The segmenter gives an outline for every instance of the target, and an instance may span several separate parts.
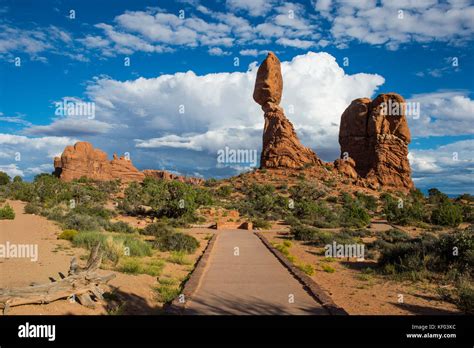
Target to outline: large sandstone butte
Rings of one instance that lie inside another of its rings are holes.
[[[263,145],[260,164],[261,168],[291,168],[298,169],[310,164],[321,164],[320,160],[312,150],[302,145],[299,140],[292,124],[286,117],[283,110],[279,105],[282,96],[283,84],[280,61],[273,52],[269,52],[266,58],[258,69],[253,96],[254,100],[261,105],[264,112],[265,123],[263,137]]]
[[[410,176],[411,172],[410,165],[407,157],[408,153],[408,145],[411,139],[409,130],[404,110],[405,101],[401,96],[395,93],[379,94],[372,102],[369,98],[355,99],[347,108],[342,115],[340,124],[339,141],[341,148],[341,159],[335,161],[335,165],[340,171],[354,178],[358,176],[364,179],[368,183],[375,186],[389,186],[405,188],[413,188],[413,183]]]
[[[54,161],[55,175],[64,181],[69,181],[83,177],[86,177],[94,180],[103,181],[119,179],[123,182],[138,181],[142,181],[146,176],[133,166],[132,162],[124,157],[118,157],[114,153],[113,160],[109,160],[106,153],[98,149],[94,149],[90,143],[86,142],[78,142],[73,146],[67,146],[60,157],[55,157]]]

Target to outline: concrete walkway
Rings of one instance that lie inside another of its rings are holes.
[[[239,315],[248,314],[265,314],[269,315],[280,314],[300,314],[325,315],[329,314],[319,303],[304,290],[302,286],[251,231],[243,230],[224,230],[220,231],[207,263],[206,270],[192,299],[186,306],[185,314],[235,314]],[[239,255],[234,255],[237,246]]]

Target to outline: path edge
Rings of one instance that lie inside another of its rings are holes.
[[[275,248],[261,232],[254,231],[254,233],[262,242],[277,258],[290,272],[297,280],[305,286],[305,290],[314,298],[332,315],[349,315],[349,313],[335,303],[332,298],[328,295],[326,291],[321,288],[314,280],[299,269],[286,258],[280,251]]]
[[[217,230],[216,232],[209,241],[205,249],[197,261],[196,266],[189,276],[185,282],[182,290],[179,295],[175,298],[169,303],[163,305],[163,310],[168,314],[179,315],[183,315],[186,308],[186,304],[191,300],[193,295],[196,291],[199,286],[202,277],[205,271],[207,263],[211,253],[218,235]],[[180,303],[180,295],[184,295],[185,301]]]

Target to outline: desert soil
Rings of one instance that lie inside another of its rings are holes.
[[[367,260],[361,261],[342,259],[335,259],[329,262],[324,261],[325,256],[320,254],[324,249],[306,245],[302,242],[292,240],[292,245],[289,249],[290,254],[294,256],[298,262],[310,264],[314,267],[315,271],[311,278],[329,293],[336,304],[344,308],[349,314],[366,315],[418,315],[457,314],[461,313],[454,304],[442,300],[436,292],[436,284],[425,282],[398,281],[376,274],[364,275],[361,271],[366,268],[375,265],[375,261]],[[281,226],[278,230],[262,231],[270,242],[279,244],[288,239],[288,229]],[[380,221],[371,225],[373,231],[380,233],[393,227]],[[325,264],[335,269],[333,273],[325,272],[321,267]],[[413,235],[417,231],[412,231]],[[398,302],[402,299],[403,303]]]
[[[25,203],[17,201],[6,201],[15,209],[16,216],[14,220],[0,220],[0,243],[4,245],[7,241],[11,244],[38,244],[38,261],[33,263],[30,259],[14,258],[0,259],[0,288],[21,287],[50,282],[51,278],[60,279],[59,272],[67,275],[71,259],[74,255],[84,265],[89,252],[84,249],[72,247],[70,242],[58,239],[61,229],[53,222],[43,217],[24,213]],[[107,270],[99,270],[101,274],[115,273],[116,277],[109,282],[109,286],[104,289],[111,293],[112,300],[102,304],[98,302],[95,309],[90,309],[65,299],[42,305],[27,305],[10,308],[8,315],[55,315],[70,314],[74,315],[103,314],[118,312],[125,314],[161,314],[162,303],[157,302],[155,293],[151,287],[158,285],[157,277],[143,274],[133,275]],[[188,256],[191,265],[179,265],[167,262],[160,277],[174,278],[179,281],[183,280],[193,268],[194,263],[207,245],[207,237],[216,231],[207,229],[190,229],[185,232],[197,238],[200,242],[200,246],[194,254]],[[152,256],[166,259],[169,253],[157,252]],[[137,226],[144,227],[145,222],[140,222]]]

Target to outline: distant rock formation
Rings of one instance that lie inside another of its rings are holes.
[[[412,188],[411,171],[408,159],[408,145],[411,139],[405,113],[405,100],[397,93],[380,94],[372,101],[368,98],[360,98],[353,101],[342,114],[339,135],[339,141],[341,148],[341,159],[335,161],[335,167],[343,173],[353,178],[355,174],[369,184],[373,186],[388,186],[408,188]]]
[[[280,62],[274,53],[269,52],[266,58],[258,69],[253,96],[254,100],[261,105],[264,112],[265,121],[263,137],[263,145],[260,166],[263,168],[291,168],[298,169],[310,164],[321,164],[320,160],[314,152],[301,144],[295,132],[293,125],[286,117],[283,110],[279,105],[282,96],[283,84]]]
[[[99,181],[105,181],[119,179],[123,182],[142,181],[147,177],[151,177],[164,180],[175,180],[186,183],[196,185],[202,184],[204,180],[200,178],[180,176],[168,172],[163,170],[145,170],[142,172],[133,166],[132,162],[124,157],[119,157],[114,153],[113,159],[109,161],[106,153],[99,149],[94,149],[90,143],[86,142],[78,142],[73,146],[67,146],[60,157],[54,157],[55,175],[65,182],[84,177]]]
[[[149,177],[157,179],[168,180],[174,180],[194,185],[198,185],[203,184],[205,180],[201,178],[191,177],[182,176],[171,173],[167,171],[161,170],[150,170],[148,169],[143,171],[143,173],[145,177]]]
[[[133,166],[132,162],[124,157],[118,157],[114,153],[113,160],[109,161],[106,153],[98,149],[94,149],[90,143],[86,142],[78,142],[73,146],[67,146],[60,157],[55,157],[54,162],[55,171],[54,174],[64,181],[68,181],[85,177],[95,180],[104,181],[119,179],[123,182],[138,181],[142,181],[146,176]]]

